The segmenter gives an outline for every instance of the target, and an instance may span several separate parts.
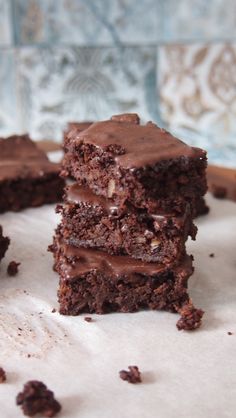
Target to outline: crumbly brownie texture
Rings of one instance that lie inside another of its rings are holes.
[[[176,325],[178,329],[179,330],[183,330],[190,331],[198,328],[201,326],[203,314],[204,314],[204,311],[200,309],[196,309],[190,302],[182,307],[179,312],[181,314],[181,318],[178,321]]]
[[[15,261],[11,261],[8,266],[7,268],[7,272],[9,276],[14,276],[18,273],[19,267],[21,263],[19,263]]]
[[[205,199],[202,197],[192,200],[194,201],[194,204],[195,212],[194,216],[200,216],[208,214],[210,209],[209,208],[206,203]]]
[[[137,209],[130,207],[117,207],[112,201],[96,195],[92,193],[89,189],[80,187],[76,183],[67,188],[66,194],[64,198],[66,202],[63,206],[58,206],[58,211],[62,212],[62,226],[61,228],[64,239],[70,244],[78,247],[95,248],[116,255],[129,255],[133,257],[144,261],[164,263],[167,265],[175,263],[183,256],[185,249],[185,243],[189,235],[195,238],[197,228],[193,225],[189,207],[183,216],[169,216],[149,214],[146,209]]]
[[[140,383],[142,382],[141,378],[141,374],[137,366],[128,366],[129,371],[123,370],[122,369],[119,373],[120,378],[123,380],[133,384]]]
[[[10,241],[8,237],[4,237],[3,234],[2,226],[0,224],[0,262],[1,260],[4,256],[8,248]]]
[[[42,382],[34,380],[36,381],[31,381],[27,382],[24,386],[23,391],[18,394],[16,400],[17,405],[21,406],[24,414],[31,417],[39,413],[46,417],[53,417],[61,410],[61,406],[58,401],[54,397],[53,391],[48,390],[46,386]]]
[[[0,139],[0,213],[10,210],[17,211],[27,207],[33,207],[60,201],[63,193],[64,181],[59,175],[60,171],[60,165],[50,162],[45,153],[37,147],[37,145],[26,135],[20,136],[12,136],[5,139]]]
[[[71,176],[75,178],[79,184],[89,187],[94,193],[114,200],[115,204],[120,205],[124,202],[128,202],[139,208],[145,208],[151,213],[161,209],[167,212],[183,212],[187,201],[192,204],[192,211],[195,216],[194,199],[204,195],[206,191],[206,153],[201,149],[190,147],[174,137],[169,133],[150,122],[143,126],[139,124],[139,119],[137,115],[118,115],[110,120],[93,124],[87,129],[81,132],[72,129],[65,138],[64,145],[66,155],[63,164],[64,169],[62,173],[65,176]]]
[[[187,282],[193,271],[192,258],[187,255],[175,268],[169,268],[159,263],[148,263],[125,256],[112,256],[96,250],[78,248],[65,244],[58,231],[50,250],[54,253],[55,262],[54,267],[60,276],[60,282],[58,294],[60,306],[60,313],[67,315],[77,315],[81,313],[96,313],[100,314],[112,312],[134,312],[143,309],[165,310],[178,313],[183,306],[191,302],[187,290]]]

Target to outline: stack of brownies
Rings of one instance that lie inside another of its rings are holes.
[[[58,293],[61,313],[71,315],[83,313],[132,312],[143,309],[159,309],[180,313],[181,317],[177,324],[178,329],[194,329],[200,325],[203,312],[194,307],[187,291],[188,280],[193,272],[192,257],[186,254],[185,244],[188,236],[195,238],[197,229],[192,222],[197,213],[197,209],[206,191],[206,153],[200,149],[188,146],[151,122],[141,125],[137,114],[114,115],[110,120],[92,124],[84,131],[75,125],[71,127],[64,139],[65,154],[62,174],[66,177],[74,178],[76,182],[66,188],[63,205],[57,206],[62,215],[62,220],[57,229],[51,249],[54,254],[55,270],[60,274],[60,283]]]

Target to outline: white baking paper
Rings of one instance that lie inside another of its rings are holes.
[[[52,257],[46,247],[51,243],[53,231],[58,221],[53,205],[23,211],[19,213],[7,213],[0,216],[0,222],[3,226],[5,234],[11,238],[11,245],[0,267],[0,365],[7,371],[7,382],[0,385],[0,417],[13,418],[23,416],[20,408],[15,405],[15,398],[25,382],[31,379],[41,380],[53,391],[62,405],[62,411],[57,417],[84,418],[232,418],[236,416],[236,203],[217,200],[208,195],[208,202],[211,208],[210,214],[198,219],[199,231],[196,242],[189,242],[188,250],[194,254],[196,270],[190,282],[190,293],[196,306],[206,310],[202,328],[194,332],[178,332],[175,325],[179,315],[162,312],[143,312],[132,314],[112,314],[101,316],[94,315],[91,323],[84,322],[84,316],[68,317],[50,311],[57,306],[57,274],[52,271]],[[133,385],[119,379],[119,371],[130,365],[139,365],[144,383]],[[11,259],[22,263],[16,277],[7,277],[6,268]],[[208,256],[214,252],[214,259]]]

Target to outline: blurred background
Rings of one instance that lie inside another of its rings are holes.
[[[0,136],[29,131],[34,140],[43,139],[61,140],[63,129],[68,121],[90,121],[109,118],[113,113],[138,112],[144,121],[153,120],[191,144],[207,148],[210,162],[236,167],[236,0],[0,0]]]

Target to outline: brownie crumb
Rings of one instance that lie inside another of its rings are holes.
[[[54,398],[54,394],[52,391],[48,390],[45,384],[39,381],[28,381],[24,386],[23,391],[18,394],[16,398],[16,404],[22,407],[23,413],[28,416],[33,416],[39,413],[46,417],[52,417],[58,413],[61,409],[61,406],[58,401]]]
[[[18,268],[21,263],[18,263],[14,261],[11,261],[8,266],[7,268],[7,272],[9,276],[15,276],[18,272]]]
[[[92,322],[93,321],[91,317],[84,317],[84,321],[88,322]]]
[[[229,335],[233,335],[233,332],[228,331],[230,332],[226,333]]]
[[[3,368],[0,367],[0,383],[4,383],[6,380],[6,374]]]
[[[202,318],[204,313],[204,311],[200,309],[196,309],[193,305],[189,304],[183,306],[180,311],[181,317],[178,321],[176,325],[179,331],[180,330],[187,330],[187,331],[196,329],[200,327],[202,322]]]
[[[208,257],[214,258],[216,256],[214,255],[216,254],[212,253],[208,255],[210,256]]]
[[[54,307],[51,312],[54,313],[56,312],[56,309]]]
[[[134,384],[139,383],[142,381],[141,378],[141,374],[137,366],[128,366],[129,371],[123,370],[122,369],[119,373],[119,375],[121,379],[129,382],[130,383]]]
[[[216,185],[212,185],[212,193],[214,197],[219,199],[223,199],[225,198],[227,194],[227,190],[226,187]]]

